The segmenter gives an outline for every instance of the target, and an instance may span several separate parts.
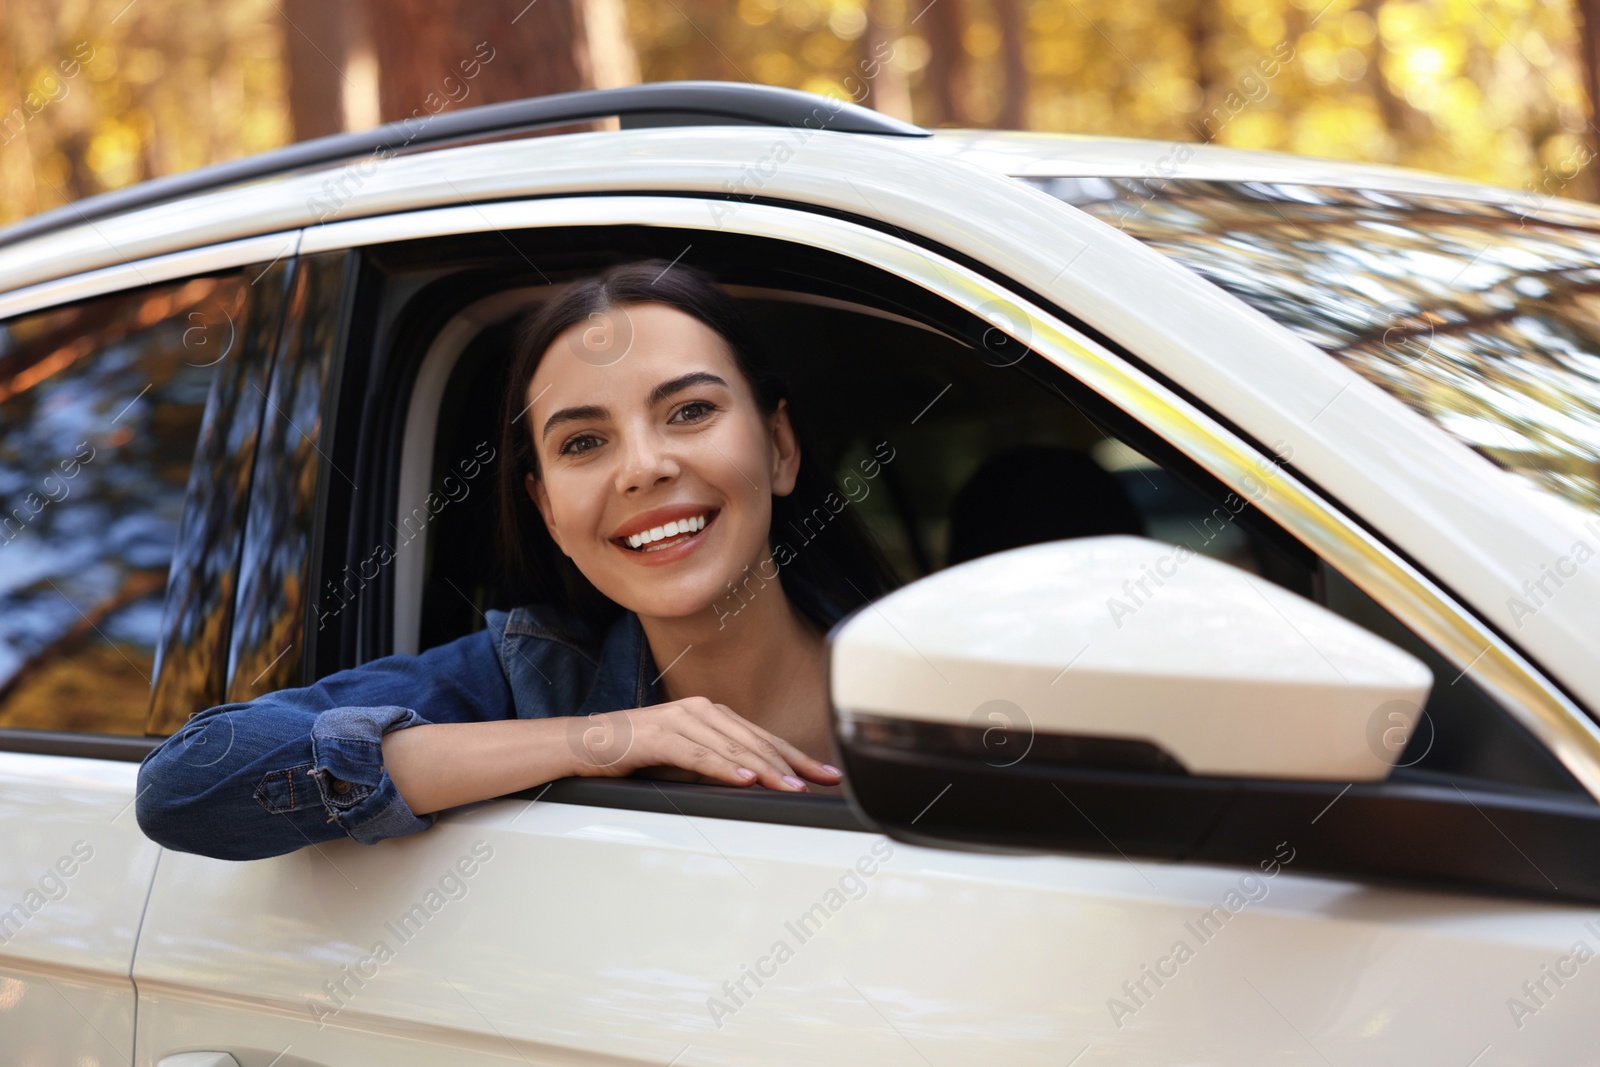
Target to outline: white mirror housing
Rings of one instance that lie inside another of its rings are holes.
[[[1191,775],[1354,782],[1383,779],[1401,750],[1387,740],[1393,730],[1408,736],[1429,696],[1433,675],[1416,657],[1321,606],[1260,577],[1186,548],[1128,535],[1040,543],[971,560],[921,579],[855,612],[831,634],[830,692],[842,736],[858,724],[889,721],[984,730],[1001,725],[1016,744],[1053,737],[1141,742],[1158,748]]]

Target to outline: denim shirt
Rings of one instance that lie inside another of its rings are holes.
[[[310,686],[283,690],[202,711],[145,757],[138,773],[135,813],[143,833],[164,847],[226,859],[259,859],[345,836],[366,844],[431,828],[436,814],[413,814],[383,767],[381,741],[387,731],[423,724],[592,714],[662,703],[655,666],[638,615],[625,610],[601,639],[573,614],[551,605],[487,611],[487,628],[415,655],[391,655],[327,676]]]

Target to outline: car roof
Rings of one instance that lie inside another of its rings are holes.
[[[734,176],[709,183],[660,182],[678,192],[752,192],[762,177],[751,169],[784,130],[794,136],[820,135],[832,153],[848,156],[853,141],[869,164],[882,156],[866,146],[886,143],[905,156],[975,167],[1004,178],[1096,177],[1110,179],[1252,181],[1339,187],[1474,201],[1564,222],[1600,223],[1600,206],[1397,167],[1350,163],[1188,142],[1018,131],[958,129],[925,130],[853,104],[794,90],[734,83],[673,82],[562,94],[480,107],[432,117],[423,137],[411,121],[297,144],[256,156],[143,183],[46,212],[0,229],[0,293],[144,258],[317,225],[335,202],[343,219],[447,203],[421,181],[376,203],[359,195],[375,159],[393,171],[471,172],[484,167],[514,173],[519,157],[534,165],[546,154],[534,145],[552,140],[606,138],[619,156],[639,151],[631,142],[661,126],[681,127],[680,139],[715,129],[721,134],[705,163],[726,173],[729,160],[745,163]],[[459,142],[609,116],[622,116],[624,130],[463,145]],[[525,189],[499,182],[495,196],[549,195],[551,188],[531,174]],[[567,193],[616,191],[598,162],[588,190],[565,186]],[[664,153],[663,167],[682,170],[686,153]],[[407,152],[380,157],[374,147],[411,143]],[[173,207],[194,204],[194,213]]]
[[[1087,177],[1143,179],[1155,184],[1163,180],[1253,181],[1352,188],[1451,198],[1523,208],[1547,205],[1600,222],[1600,205],[1552,196],[1529,189],[1520,191],[1421,170],[1191,142],[1028,131],[959,129],[934,130],[926,142],[907,147],[944,158],[956,159],[1018,178]]]

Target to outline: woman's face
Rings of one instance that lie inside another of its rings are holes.
[[[728,592],[728,584],[768,559],[772,496],[792,492],[800,458],[783,402],[770,418],[762,415],[723,338],[699,320],[668,305],[648,304],[611,309],[560,334],[544,355],[525,395],[541,477],[527,476],[526,485],[558,546],[601,593],[642,616],[683,617],[703,612]]]

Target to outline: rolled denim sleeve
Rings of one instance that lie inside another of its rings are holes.
[[[140,767],[135,805],[137,821],[147,836],[165,847],[224,859],[253,859],[283,854],[313,844],[347,837],[367,845],[432,827],[435,814],[418,816],[409,809],[383,766],[381,742],[387,732],[425,723],[483,721],[515,717],[513,696],[486,629],[414,656],[392,655],[324,678],[311,686],[277,691],[249,701],[226,704],[203,711],[146,756]]]

